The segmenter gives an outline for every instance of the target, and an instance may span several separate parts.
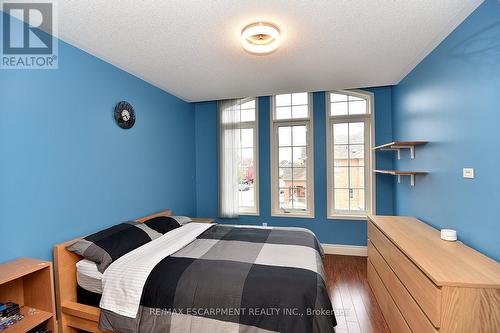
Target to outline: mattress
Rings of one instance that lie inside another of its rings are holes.
[[[77,273],[77,282],[80,287],[90,292],[98,294],[102,294],[102,280],[103,274],[99,272],[96,263],[87,259],[83,259],[76,263]]]

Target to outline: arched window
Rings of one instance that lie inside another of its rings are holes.
[[[311,101],[311,94],[305,92],[299,93],[277,95],[272,97],[271,128],[271,201],[272,216],[314,217],[313,143]]]
[[[333,91],[327,93],[327,127],[328,149],[328,217],[342,219],[366,219],[366,214],[372,214],[374,205],[373,192],[374,182],[372,172],[373,168],[372,137],[374,133],[373,124],[373,94],[361,91]]]
[[[219,166],[220,170],[219,181],[219,213],[221,217],[235,217],[239,215],[259,215],[259,179],[258,174],[259,170],[258,159],[258,98],[246,98],[244,99],[220,101],[219,106]]]

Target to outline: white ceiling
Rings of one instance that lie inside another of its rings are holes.
[[[187,101],[213,100],[237,97],[267,95],[278,93],[389,85],[396,84],[480,4],[482,0],[280,0],[141,0],[59,0],[58,5],[60,38]],[[247,24],[263,20],[278,25],[282,33],[282,44],[276,53],[266,56],[255,56],[244,53],[239,42],[240,30]]]

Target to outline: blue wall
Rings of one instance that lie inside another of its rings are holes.
[[[53,245],[125,220],[168,208],[179,214],[195,215],[195,195],[194,106],[168,94],[121,70],[61,41],[59,47],[59,70],[0,70],[0,262],[22,256],[50,259]],[[116,125],[113,116],[114,105],[121,100],[127,100],[134,106],[137,116],[136,124],[131,130],[124,130]]]
[[[316,233],[322,243],[337,244],[366,245],[366,221],[349,221],[327,220],[326,144],[326,119],[325,92],[316,92],[313,97],[314,136],[315,212],[315,219],[279,217],[271,217],[270,156],[270,97],[259,97],[259,156],[260,216],[242,216],[238,219],[224,219],[218,221],[224,223],[238,223],[254,225],[264,222],[274,226],[296,226],[309,228]],[[218,172],[217,149],[217,103],[213,102],[195,103],[196,156],[197,215],[209,217],[218,216]],[[391,107],[391,87],[386,87],[366,89],[375,93],[376,133],[376,140],[377,144],[389,142],[392,138]],[[382,214],[393,214],[392,180],[385,177],[377,177],[377,213]],[[392,168],[392,155],[387,155],[377,156],[377,167]]]
[[[488,0],[473,13],[424,60],[393,90],[393,126],[395,139],[408,140],[420,139],[431,141],[428,145],[418,149],[415,160],[404,159],[396,163],[397,168],[429,171],[429,175],[418,178],[414,189],[404,184],[395,187],[395,212],[399,215],[413,215],[438,228],[452,228],[457,230],[459,239],[465,243],[500,261],[500,226],[498,214],[500,199],[500,179],[499,175],[500,157],[500,101],[500,1]],[[462,178],[462,167],[475,167],[476,178],[472,180]]]

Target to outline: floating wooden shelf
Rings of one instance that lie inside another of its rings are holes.
[[[374,170],[374,172],[378,173],[394,175],[422,175],[427,174],[427,172],[413,171],[407,171],[389,170]]]
[[[427,172],[413,171],[408,171],[388,170],[374,170],[375,173],[393,175],[398,177],[398,183],[401,183],[401,177],[404,176],[410,176],[410,182],[411,186],[415,186],[415,176],[418,175],[423,175],[427,174]]]
[[[377,146],[373,148],[374,150],[383,151],[397,151],[397,154],[398,160],[401,159],[401,149],[409,149],[410,151],[410,158],[413,159],[415,158],[415,146],[427,144],[427,141],[395,141],[389,143]]]

